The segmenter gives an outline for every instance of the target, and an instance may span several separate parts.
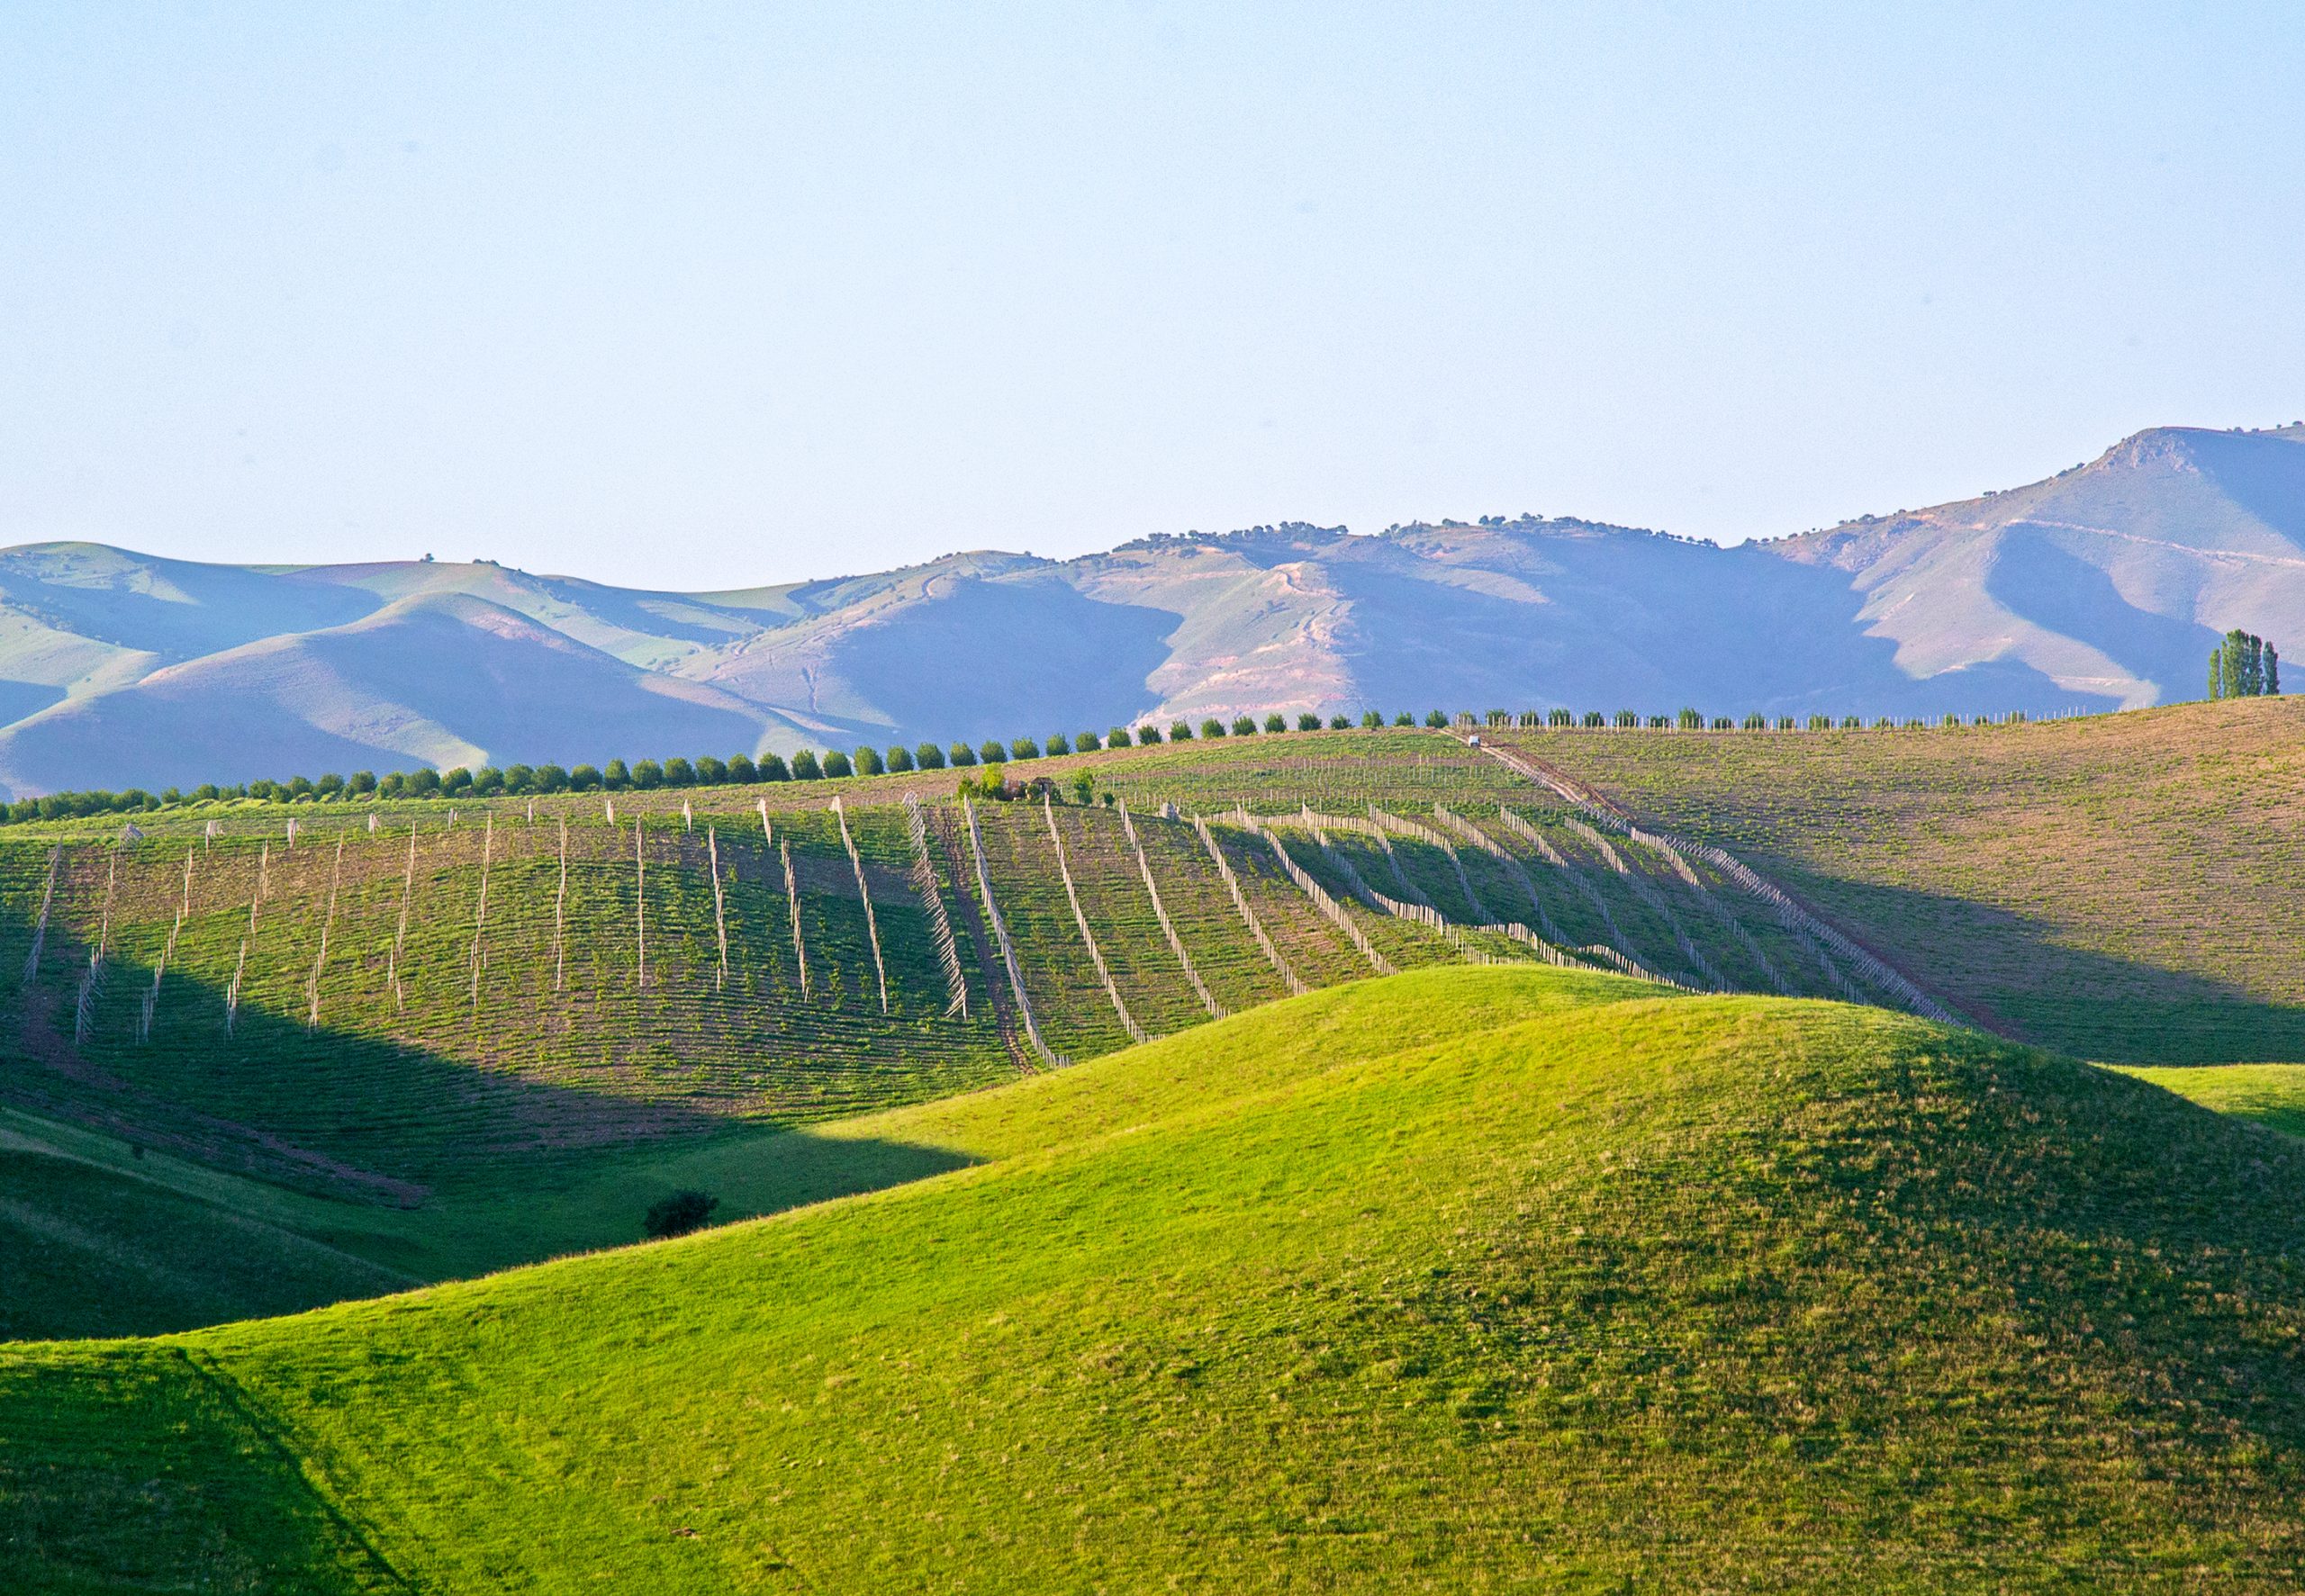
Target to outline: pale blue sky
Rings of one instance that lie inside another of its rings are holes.
[[[0,542],[84,536],[188,557],[274,561],[467,555],[644,585],[726,586],[863,570],[974,546],[1069,555],[1151,531],[1539,510],[1736,539],[1945,499],[2047,474],[2147,424],[2260,425],[2305,417],[2305,7],[2266,5],[870,6],[114,5],[21,0],[0,12]]]

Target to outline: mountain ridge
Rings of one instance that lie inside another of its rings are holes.
[[[2163,427],[2132,435],[2092,461],[2007,491],[1736,546],[1568,517],[1404,523],[1372,535],[1293,521],[1221,534],[1156,535],[1067,560],[982,548],[879,573],[690,593],[625,588],[481,562],[222,566],[155,557],[90,542],[0,548],[0,787],[12,798],[81,787],[190,785],[326,770],[465,762],[542,762],[1004,737],[1215,715],[1508,707],[1912,716],[2130,708],[2192,696],[2214,636],[2237,626],[2282,642],[2305,629],[2305,424],[2249,433]],[[476,681],[530,708],[509,721],[476,699]],[[482,610],[401,608],[454,597],[491,607]],[[406,645],[359,653],[345,640],[389,636]]]

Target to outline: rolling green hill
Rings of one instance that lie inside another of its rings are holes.
[[[2305,1176],[2300,1143],[2125,1077],[1873,1008],[1673,992],[1597,973],[1497,968],[1429,970],[1268,1005],[1094,1064],[778,1137],[764,1158],[893,1171],[897,1149],[944,1172],[681,1240],[155,1341],[30,1345],[0,1351],[0,1581],[12,1589],[401,1590],[1619,1589],[2293,1589],[2305,1567],[2305,1384],[2295,1378],[2305,1294],[2291,1244]]]

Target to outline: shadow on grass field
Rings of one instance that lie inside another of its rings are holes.
[[[1841,926],[1913,974],[1969,1018],[2002,1034],[2069,1056],[2115,1064],[2175,1066],[2305,1059],[2305,1006],[2271,1001],[2230,981],[2074,945],[2071,927],[2051,914],[2028,915],[1969,899],[1841,879],[1776,862],[1777,878]]]
[[[222,994],[172,972],[175,1025],[145,1044],[117,1037],[81,1049],[72,1042],[73,993],[32,988],[20,998],[16,1048],[0,1060],[0,1339],[151,1334],[276,1313],[638,1240],[646,1206],[681,1186],[713,1193],[724,1222],[920,1178],[965,1161],[933,1150],[840,1140],[716,1113],[711,1097],[636,1099],[623,1079],[597,1089],[441,1057],[424,1049],[242,1007],[229,1041],[221,1034]],[[150,969],[110,960],[110,1004],[149,986]],[[86,969],[86,951],[58,935],[49,960]]]

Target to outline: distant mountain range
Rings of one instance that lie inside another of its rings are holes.
[[[2305,683],[2305,425],[2248,432],[2154,428],[2049,480],[1982,498],[1736,547],[1572,519],[1416,524],[1367,537],[1301,524],[1143,540],[1067,562],[985,551],[844,580],[710,593],[646,592],[476,563],[225,567],[158,559],[94,544],[36,544],[0,551],[0,783],[13,797],[82,787],[150,789],[302,773],[979,739],[1247,710],[1548,708],[1900,714],[2130,707],[2198,696],[2216,634],[2237,626],[2295,648]]]

